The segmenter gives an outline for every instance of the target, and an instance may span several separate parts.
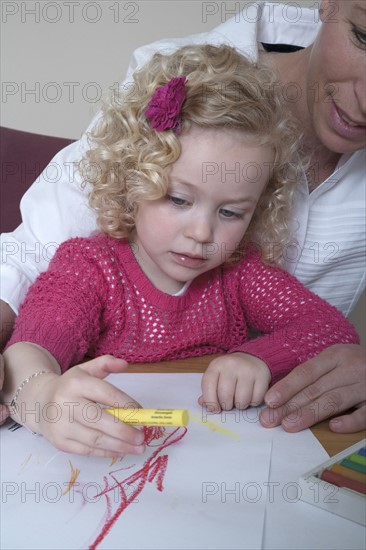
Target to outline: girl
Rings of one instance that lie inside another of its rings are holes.
[[[90,137],[92,146],[79,167],[90,189],[90,206],[96,210],[101,233],[89,239],[75,238],[60,246],[47,272],[42,274],[31,289],[20,312],[12,339],[5,353],[6,395],[12,403],[13,417],[47,437],[56,447],[70,452],[112,456],[144,451],[143,433],[101,412],[97,422],[89,423],[82,413],[91,402],[111,406],[131,404],[132,398],[102,380],[109,372],[122,372],[127,362],[151,362],[218,353],[203,376],[201,404],[216,410],[260,404],[270,384],[332,343],[357,343],[357,334],[339,311],[305,289],[295,278],[276,267],[273,252],[287,237],[286,217],[293,182],[297,181],[294,166],[298,130],[286,112],[271,71],[251,64],[231,47],[187,46],[168,56],[158,54],[134,77],[135,85],[125,96],[113,98],[105,109],[99,125]],[[43,413],[48,403],[57,403],[62,413],[57,422],[49,422]],[[249,330],[259,331],[262,335],[250,341]],[[99,358],[76,367],[85,357]],[[39,417],[23,410],[40,410]]]

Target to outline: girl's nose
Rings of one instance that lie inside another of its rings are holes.
[[[185,230],[185,236],[194,240],[201,243],[209,243],[213,241],[213,225],[209,217],[204,215],[195,215],[190,218],[190,220],[187,220],[187,224]]]

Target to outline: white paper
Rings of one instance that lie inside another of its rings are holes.
[[[187,408],[191,416],[204,421],[203,425],[191,419],[187,431],[181,440],[159,451],[163,439],[154,442],[143,457],[127,457],[113,465],[110,459],[80,457],[56,451],[43,437],[32,436],[24,427],[12,433],[6,426],[1,429],[1,474],[2,480],[1,549],[77,549],[81,548],[136,549],[261,549],[266,504],[273,431],[263,429],[258,422],[258,409],[205,416],[196,401],[200,393],[201,374],[127,374],[109,376],[109,380],[135,398],[146,408]],[[178,438],[184,432],[184,428],[174,429],[168,428],[164,437]],[[145,465],[145,471],[129,485],[126,481]],[[226,433],[209,430],[207,420],[222,428]],[[150,460],[149,475],[156,475],[151,481],[145,480],[148,460]],[[159,476],[163,475],[166,460],[168,465],[159,491]],[[72,472],[77,476],[74,485],[70,487]],[[110,491],[105,495],[99,496],[106,488]],[[109,520],[110,530],[105,532]]]

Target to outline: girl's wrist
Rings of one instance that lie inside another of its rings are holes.
[[[39,426],[44,414],[44,400],[39,398],[44,396],[44,392],[40,389],[45,383],[49,381],[49,376],[47,377],[44,375],[52,375],[58,379],[59,375],[52,371],[45,370],[41,370],[33,373],[23,380],[17,388],[9,407],[11,417],[17,422],[23,425],[29,429],[34,433],[39,433]]]

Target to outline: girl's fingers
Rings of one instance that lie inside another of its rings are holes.
[[[74,367],[61,377],[61,382],[63,389],[59,393],[67,396],[65,403],[72,401],[71,396],[81,396],[85,407],[86,401],[90,402],[89,405],[92,409],[93,404],[97,408],[96,402],[107,406],[112,407],[141,408],[141,405],[130,396],[117,388],[112,384],[104,380],[96,378],[93,376],[88,376],[83,372],[73,370],[80,367]],[[77,408],[78,399],[72,400],[76,403],[75,408]],[[63,403],[60,402],[60,396],[57,400],[62,407]]]
[[[237,382],[237,378],[236,374],[232,373],[228,373],[224,375],[221,373],[219,377],[218,382],[217,394],[221,409],[226,410],[231,410],[237,404],[234,403],[235,395],[235,391]]]
[[[92,450],[100,450],[110,454],[107,456],[122,456],[126,454],[142,454],[145,450],[144,435],[143,431],[125,425],[125,427],[129,428],[138,434],[138,444],[134,439],[134,437],[130,437],[128,432],[125,439],[114,437],[98,429],[95,429],[81,425],[78,425],[77,434],[78,442],[91,449]]]
[[[114,437],[96,428],[77,423],[74,431],[65,437],[59,434],[54,437],[49,433],[49,438],[53,445],[63,451],[79,454],[86,454],[96,456],[123,456],[126,454],[142,454],[145,450],[144,435],[142,431],[131,428],[140,434],[138,440],[141,443],[135,443],[133,439],[127,434],[125,440]],[[77,435],[77,439],[73,438]]]
[[[127,424],[108,413],[102,410],[102,415],[97,427],[99,431],[100,431],[107,435],[133,446],[141,446],[144,442],[144,434],[143,430],[137,428]]]
[[[219,374],[218,370],[208,368],[204,374],[201,381],[202,395],[202,399],[199,400],[200,404],[206,407],[209,411],[213,413],[217,413],[221,411],[221,407],[218,399],[217,390],[218,386]]]
[[[237,383],[235,394],[235,404],[236,408],[241,409],[245,409],[249,407],[252,403],[253,397],[252,398],[254,385],[253,380],[249,379],[244,383]]]
[[[117,458],[121,459],[126,455],[122,454],[116,454],[110,451],[102,449],[90,448],[77,441],[70,441],[70,450],[67,452],[78,455],[91,456],[107,458]]]
[[[76,366],[78,368],[97,378],[105,378],[109,374],[122,372],[126,370],[129,364],[123,359],[118,359],[117,357],[113,357],[113,355],[101,355],[101,356]]]
[[[104,411],[98,404],[83,399],[78,402],[68,402],[69,407],[60,407],[60,415],[56,424],[53,419],[48,419],[44,414],[42,417],[42,433],[51,440],[54,445],[63,450],[63,442],[75,438],[85,445],[92,448],[97,447],[102,447],[109,451],[119,452],[125,454],[132,451],[134,454],[143,452],[144,444],[144,435],[143,431],[118,420],[112,415]],[[107,446],[106,441],[112,446]],[[95,441],[92,440],[94,435]],[[130,451],[127,449],[135,449]]]
[[[115,373],[120,373],[126,370],[128,366],[128,364],[125,360],[116,358],[111,355],[104,355],[89,361],[77,366],[77,368],[82,370],[86,372],[90,375],[97,378],[105,378],[108,374]]]
[[[141,405],[129,395],[115,387],[115,386],[104,380],[87,379],[84,386],[83,393],[84,398],[93,402],[111,407],[136,408],[141,408]]]
[[[60,446],[56,445],[60,450],[70,453],[80,455],[93,456],[109,458],[123,458],[127,453],[134,454],[141,454],[145,449],[144,447],[143,451],[134,453],[132,450],[124,452],[117,452],[107,449],[94,447],[90,447],[87,445],[79,441],[69,439],[64,446]]]
[[[262,404],[263,403],[265,394],[268,388],[268,383],[266,379],[265,379],[260,378],[255,381],[250,404],[252,406],[258,406]]]

